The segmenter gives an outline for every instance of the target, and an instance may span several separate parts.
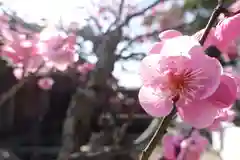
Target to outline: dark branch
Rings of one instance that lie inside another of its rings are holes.
[[[121,17],[123,11],[125,0],[121,0],[121,2],[119,8],[119,12],[118,15],[119,13],[118,17]]]
[[[116,17],[115,21],[111,24],[110,25],[106,32],[107,34],[111,29],[112,27],[118,23],[121,19],[122,14],[124,6],[125,0],[121,0],[121,2],[119,6],[118,16],[117,14]]]
[[[101,28],[102,28],[97,18],[92,16],[90,16],[88,20],[88,21],[91,20],[94,22],[100,32],[101,32]]]
[[[146,34],[139,35],[134,38],[131,39],[125,47],[120,50],[119,54],[120,54],[127,50],[135,41],[139,40],[144,37],[149,37],[147,38],[152,37],[159,34],[161,31],[157,30],[154,31]]]
[[[127,56],[119,55],[117,56],[117,60],[141,60],[147,55],[144,53],[132,53]]]
[[[139,16],[143,14],[148,10],[154,7],[158,4],[159,4],[161,0],[156,0],[154,3],[145,8],[140,11],[127,16],[125,20],[122,24],[119,25],[120,28],[126,25],[128,25],[128,24],[132,18]]]
[[[209,20],[205,30],[199,42],[202,46],[204,44],[205,40],[206,40],[208,35],[210,31],[217,19],[220,14],[226,10],[223,8],[223,4],[224,0],[218,0],[218,4],[214,10]]]
[[[153,151],[156,147],[158,143],[162,138],[167,131],[167,129],[174,116],[175,116],[177,111],[175,102],[173,102],[173,108],[170,114],[168,115],[163,118],[161,123],[158,127],[155,133],[147,146],[142,153],[140,160],[148,160],[151,155]]]

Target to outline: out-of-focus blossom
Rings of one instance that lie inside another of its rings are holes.
[[[37,50],[38,37],[35,37],[35,35],[33,35],[32,39],[26,39],[26,37],[25,36],[14,31],[9,30],[5,30],[6,34],[3,35],[5,40],[4,46],[2,48],[1,53],[1,57],[2,57],[8,61],[11,65],[18,66],[24,66],[25,73],[26,72],[31,72],[37,69],[43,62],[43,58],[37,54],[38,48]]]
[[[38,83],[39,88],[44,89],[42,90],[47,90],[51,89],[54,83],[54,80],[50,77],[43,77],[45,78],[41,78],[39,79],[37,85]]]
[[[221,110],[219,110],[219,112],[212,125],[208,127],[208,129],[213,130],[217,130],[221,128],[222,127],[221,124],[222,122],[226,121],[230,122],[234,120],[235,114],[235,112],[229,108],[225,108]]]
[[[13,74],[15,77],[15,78],[19,80],[23,78],[23,69],[21,68],[14,68],[13,70]]]
[[[232,40],[232,41],[228,43],[227,48],[226,46],[225,50],[222,50],[223,55],[226,60],[233,60],[237,58],[238,58],[238,52],[237,45],[235,40]],[[203,47],[206,49],[207,48],[212,45],[213,45],[217,44],[213,41],[216,41],[215,37],[214,33],[215,34],[216,29],[214,28],[213,27],[210,31],[206,40]],[[192,36],[194,36],[197,40],[201,40],[200,39],[203,34],[205,30],[206,29],[203,29],[201,30]],[[216,46],[219,50],[221,48],[217,46]]]
[[[240,1],[239,0],[235,0],[235,2],[227,9],[232,12],[236,12],[240,10]]]
[[[156,15],[158,11],[163,9],[164,7],[164,1],[160,1],[162,2],[159,2],[159,4],[152,8],[151,11],[152,16],[156,16]]]
[[[51,62],[54,66],[55,67],[60,70],[65,70],[71,64],[77,61],[78,60],[78,56],[76,53],[75,49],[76,39],[76,35],[70,34],[72,35],[68,35],[63,32],[58,31],[54,28],[49,27],[44,30],[40,33],[39,53],[39,54],[44,57],[47,61]]]
[[[225,67],[224,70],[225,74],[229,74],[228,75],[234,78],[235,82],[237,85],[237,98],[240,99],[240,73],[232,68],[233,67]]]
[[[202,154],[206,148],[208,144],[208,142],[206,138],[200,135],[198,131],[194,131],[190,137],[186,139],[184,139],[181,143],[181,150],[178,156],[178,160],[200,160]]]
[[[98,19],[101,15],[104,20],[109,20],[113,19],[111,17],[113,16],[114,18],[118,17],[116,15],[119,11],[119,7],[122,1],[120,0],[111,0],[103,1],[101,0],[96,4],[97,8],[97,13]],[[137,9],[137,5],[136,1],[125,1],[125,2],[122,6],[122,16],[119,18],[122,19],[122,17],[125,17],[130,14],[134,13]]]
[[[172,8],[166,11],[154,11],[154,15],[146,16],[144,19],[143,25],[144,25],[149,28],[152,25],[156,23],[160,24],[159,25],[159,30],[165,30],[171,28],[177,27],[182,24],[183,24],[183,12],[182,8],[178,5],[176,5],[176,4],[172,6]]]
[[[163,150],[163,159],[175,160],[200,160],[201,155],[207,147],[208,143],[207,139],[203,137],[196,131],[194,131],[189,137],[185,138],[184,136],[180,135],[170,135],[168,134],[164,136],[162,140]]]
[[[81,64],[77,66],[77,71],[84,75],[91,71],[95,68],[95,64],[87,63],[88,62]]]
[[[238,28],[238,27],[240,24],[240,14],[237,14],[231,17],[227,17],[221,20],[221,21],[215,28],[211,29],[210,33],[209,33],[207,38],[204,44],[204,48],[207,48],[212,45],[217,47],[222,53],[229,54],[229,57],[235,57],[237,56],[237,52],[236,41],[239,37],[240,35],[240,31]],[[193,35],[195,38],[199,40],[202,35],[203,34],[205,29],[203,29]]]
[[[191,36],[180,36],[179,32],[171,30],[161,33],[160,35],[164,40],[154,45],[148,56],[143,59],[140,69],[140,74],[143,80],[143,85],[139,92],[139,100],[141,105],[146,112],[152,116],[159,117],[168,115],[172,109],[172,101],[177,97],[176,107],[181,118],[187,123],[197,128],[204,128],[212,124],[220,108],[225,108],[230,106],[236,99],[237,86],[233,78],[223,73],[221,64],[217,60],[206,55],[205,56],[203,47]]]
[[[79,28],[79,23],[75,22],[71,22],[68,27],[69,32],[71,32],[75,33]]]
[[[163,152],[163,156],[165,159],[176,160],[181,148],[180,147],[181,142],[184,138],[184,136],[180,135],[173,135],[168,134],[164,135],[164,136],[162,140]]]

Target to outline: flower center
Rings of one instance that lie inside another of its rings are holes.
[[[204,79],[201,77],[202,70],[197,70],[187,69],[183,69],[185,70],[175,71],[170,71],[167,73],[168,81],[168,88],[173,99],[176,97],[183,98],[188,101],[191,101],[194,97],[198,89],[202,87],[200,86],[199,85],[199,81]]]
[[[180,74],[175,74],[171,72],[170,72],[168,76],[169,82],[170,86],[169,84],[170,90],[175,91],[179,91],[183,89],[186,84],[185,83],[184,79],[184,75]]]

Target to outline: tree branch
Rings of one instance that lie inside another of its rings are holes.
[[[139,16],[143,14],[148,10],[154,7],[162,1],[160,0],[156,0],[154,3],[145,8],[140,11],[127,16],[125,20],[122,24],[119,25],[119,28],[124,27],[122,26],[128,25],[128,24],[132,18]]]
[[[18,90],[22,88],[24,84],[34,77],[45,64],[46,63],[42,63],[36,70],[35,72],[31,74],[27,77],[25,77],[16,84],[13,86],[11,88],[1,95],[0,100],[0,107],[8,100],[14,95],[16,94]]]
[[[78,92],[76,90],[76,92],[72,97],[71,101],[67,110],[66,118],[65,118],[63,126],[62,139],[62,146],[59,152],[57,160],[67,160],[70,156],[70,155],[74,148],[74,137],[75,129],[74,131],[75,119],[75,114],[73,114],[75,109],[77,96]]]
[[[171,121],[175,115],[177,111],[175,102],[173,102],[173,108],[170,114],[166,116],[163,118],[161,123],[158,127],[154,135],[147,146],[142,153],[141,158],[140,156],[140,160],[148,160],[151,155],[153,151],[156,147],[158,143],[162,138],[167,131],[166,131]]]
[[[205,40],[206,40],[209,33],[212,27],[220,14],[226,10],[223,7],[224,0],[218,0],[218,4],[214,10],[209,20],[207,26],[206,24],[206,28],[199,42],[202,46],[204,44]]]
[[[92,104],[94,96],[94,92],[91,90],[86,89],[82,89],[78,87],[72,98],[67,110],[66,117],[64,121],[62,135],[62,146],[59,152],[57,160],[68,160],[71,154],[71,153],[74,149],[76,143],[75,142],[75,131],[76,121],[79,120],[77,117],[83,118],[84,119],[82,122],[80,118],[80,120],[82,125],[86,124],[87,123],[88,125],[88,118],[92,115],[88,113],[92,112]],[[87,117],[84,116],[89,116]]]
[[[140,35],[137,36],[131,39],[126,46],[119,51],[119,54],[121,54],[129,48],[135,41],[139,40],[144,37],[148,37],[148,38],[159,34],[161,31],[159,30],[155,30],[155,31],[148,33]]]
[[[114,25],[116,25],[121,19],[122,14],[124,6],[125,0],[121,0],[121,2],[119,6],[118,16],[117,14],[115,21],[111,24],[110,25],[107,30],[106,33],[108,33]]]
[[[100,32],[101,32],[101,28],[102,28],[97,18],[93,16],[90,16],[88,20],[87,18],[88,21],[92,20],[97,27],[99,31]]]
[[[119,55],[117,56],[117,60],[130,60],[128,59],[137,60],[142,60],[146,55],[146,53],[140,52],[138,53],[132,53],[127,56]]]

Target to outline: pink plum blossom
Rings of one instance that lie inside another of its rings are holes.
[[[165,135],[164,136],[162,140],[163,154],[163,156],[166,160],[166,158],[170,160],[175,160],[177,159],[176,155],[177,157],[177,147],[179,150],[181,142],[184,138],[184,136],[180,135],[173,135],[167,134]]]
[[[240,24],[240,14],[236,14],[236,15],[222,19],[218,25],[214,28],[212,28],[204,44],[204,48],[206,48],[210,46],[211,45],[215,46],[223,53],[228,54],[228,53],[232,54],[231,51],[234,48],[230,48],[228,47],[233,47],[233,43],[239,38],[240,34],[240,30],[238,29]],[[201,30],[195,34],[193,36],[199,40],[199,39],[202,35],[205,29],[203,29]]]
[[[95,64],[87,63],[88,62],[81,64],[77,66],[77,69],[80,73],[84,75],[91,71],[95,68]]]
[[[14,68],[13,70],[13,74],[17,80],[19,80],[23,78],[23,72],[22,68]]]
[[[224,70],[225,74],[227,74],[227,75],[232,77],[233,79],[234,77],[235,82],[237,85],[237,99],[240,99],[240,76],[239,72],[235,70],[231,67],[225,67]]]
[[[209,130],[217,130],[221,128],[222,127],[221,124],[222,122],[226,121],[230,122],[234,120],[235,114],[235,112],[229,108],[225,108],[221,110],[220,109],[216,118],[215,116],[215,119],[213,123],[213,124],[208,127]]]
[[[24,66],[24,72],[32,72],[36,70],[43,63],[43,59],[42,56],[37,55],[38,48],[37,50],[38,37],[35,37],[35,35],[33,35],[32,39],[26,39],[26,37],[25,36],[14,31],[6,30],[7,34],[3,35],[6,40],[6,41],[1,51],[1,56],[2,58],[7,60],[11,65],[18,66]]]
[[[181,142],[181,150],[178,156],[178,160],[199,160],[201,159],[201,155],[207,147],[208,143],[207,139],[200,135],[198,131],[194,131],[189,138],[185,139]]]
[[[68,66],[69,65],[77,61],[78,60],[78,56],[75,52],[76,37],[77,36],[72,34],[68,35],[63,32],[58,31],[54,28],[47,28],[40,33],[39,53],[42,56],[47,59],[47,61],[51,62],[54,66],[55,67],[60,70],[65,70]]]
[[[164,160],[166,159],[169,160],[200,160],[201,155],[207,147],[208,143],[207,139],[201,136],[198,131],[193,131],[189,137],[185,137],[181,135],[172,135],[168,134],[164,135],[163,139],[162,140],[163,150],[163,154]]]
[[[42,90],[47,90],[51,89],[54,83],[54,80],[50,77],[46,77],[39,79],[37,85],[38,83],[39,88],[44,89]]]
[[[172,109],[172,102],[177,96],[178,100],[176,103],[177,109],[180,116],[185,122],[197,128],[204,128],[212,124],[217,114],[219,109],[229,107],[235,101],[237,87],[234,79],[230,76],[223,74],[223,70],[221,65],[217,59],[208,56],[204,54],[204,48],[192,36],[180,36],[179,32],[171,30],[164,32],[160,35],[164,40],[154,45],[149,54],[142,61],[140,68],[140,74],[143,81],[143,85],[139,92],[139,100],[141,105],[146,112],[152,116],[159,117],[168,115]],[[169,35],[169,39],[167,39],[167,35]]]
[[[238,57],[238,53],[236,41],[234,40],[233,40],[228,43],[227,42],[227,47],[223,50],[224,49],[220,50],[223,54],[224,58],[226,58],[226,60],[232,60],[237,58]],[[221,45],[221,43],[217,43],[216,41],[218,40],[215,38],[215,34],[216,30],[215,28],[212,28],[209,33],[207,38],[203,46],[205,49],[212,45]],[[205,30],[206,29],[203,29],[197,32],[197,33],[193,35],[197,40],[201,40],[200,39],[203,34]],[[219,49],[220,49],[223,47],[215,46]]]

